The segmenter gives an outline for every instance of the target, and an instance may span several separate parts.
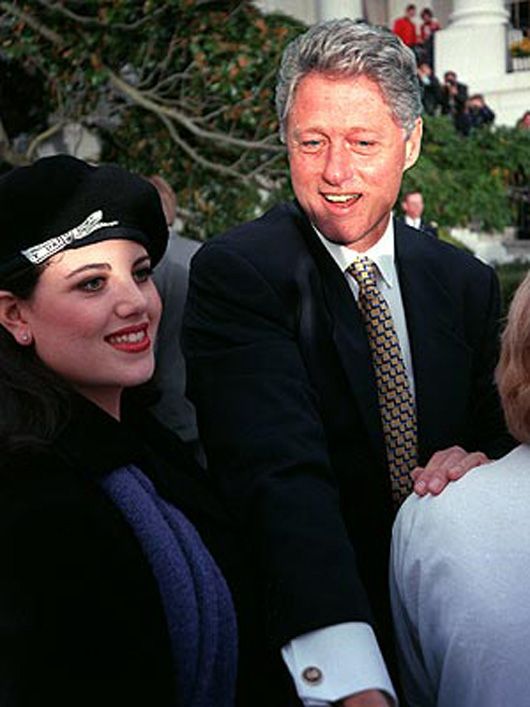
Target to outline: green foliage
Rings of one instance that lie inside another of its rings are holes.
[[[502,307],[504,315],[507,313],[509,305],[518,286],[529,271],[530,267],[528,262],[517,261],[512,263],[500,264],[496,266],[496,271],[499,278],[501,289],[501,293]]]
[[[463,137],[456,132],[450,120],[446,116],[434,117],[425,116],[424,147],[417,164],[405,174],[402,191],[417,189],[422,191],[426,205],[425,217],[447,227],[471,225],[486,231],[500,231],[515,221],[515,207],[511,197],[512,187],[528,182],[530,159],[530,132],[508,128],[482,128],[472,131],[468,137]]]
[[[48,112],[58,121],[77,120],[97,130],[103,139],[103,158],[144,174],[161,173],[175,189],[186,234],[205,238],[232,223],[254,217],[257,210],[280,198],[289,189],[284,149],[279,143],[273,99],[276,69],[285,44],[304,27],[294,20],[278,15],[264,16],[248,2],[197,2],[193,0],[114,0],[50,3],[39,0],[28,0],[23,3],[2,3],[13,9],[0,20],[0,49],[3,55],[22,63],[26,69],[45,77]]]

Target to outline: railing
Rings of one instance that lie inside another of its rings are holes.
[[[530,51],[530,38],[524,36],[522,31],[518,29],[508,29],[507,34],[507,72],[530,71],[530,53],[526,56],[520,55],[514,55],[514,47],[520,46],[522,42],[524,47],[528,46]]]
[[[516,187],[512,187],[510,191],[511,202],[515,207],[517,218],[516,231],[518,239],[525,240],[530,240],[530,186],[526,185]]]

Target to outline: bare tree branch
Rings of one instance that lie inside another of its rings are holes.
[[[238,179],[243,181],[247,181],[247,177],[228,166],[218,164],[210,161],[200,155],[180,137],[174,126],[168,118],[162,114],[158,114],[158,116],[165,126],[174,142],[182,149],[196,162],[205,168],[218,173]]]
[[[0,159],[12,166],[21,166],[29,163],[29,161],[25,155],[19,153],[12,148],[1,118],[0,119]]]
[[[253,179],[265,171],[269,174],[270,167],[283,155],[276,154],[257,166],[252,172],[248,174],[249,179]]]
[[[90,17],[76,13],[58,3],[53,3],[48,0],[36,0],[50,11],[55,11],[72,20],[87,27],[99,27],[129,31],[135,31],[143,25],[151,21],[161,14],[167,9],[165,5],[161,6],[148,15],[132,23],[127,23],[115,22],[109,23],[98,19],[94,17]]]
[[[15,6],[12,2],[2,1],[0,4],[0,8],[4,9],[6,12],[24,21],[29,26],[44,37],[49,41],[59,47],[63,46],[64,42],[60,35],[50,29],[45,25],[37,20],[31,15]]]
[[[179,111],[159,104],[123,80],[109,69],[111,83],[117,90],[124,94],[135,103],[152,112],[167,119],[173,120],[179,124],[197,137],[206,140],[229,145],[242,149],[261,150],[271,152],[283,153],[285,149],[283,146],[269,144],[265,141],[251,141],[233,137],[226,134],[200,128],[195,122]]]
[[[27,151],[27,156],[30,161],[33,159],[33,156],[39,145],[62,129],[66,123],[66,121],[59,121],[35,137],[30,144]]]

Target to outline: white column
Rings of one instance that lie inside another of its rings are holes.
[[[364,16],[362,4],[362,0],[317,0],[317,14],[318,20],[340,19],[346,17],[354,19],[363,19]]]
[[[503,0],[454,0],[453,11],[449,19],[449,26],[435,35],[435,71],[440,78],[446,70],[455,70],[461,82],[468,84],[471,94],[475,91],[474,84],[480,84],[485,80],[503,76],[506,72],[506,60],[507,50],[506,27],[508,20],[508,13],[505,9]]]
[[[503,25],[507,23],[509,14],[505,8],[502,0],[454,0],[454,9],[449,19],[452,27],[474,27],[478,25]]]

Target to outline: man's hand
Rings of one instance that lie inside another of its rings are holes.
[[[414,481],[414,490],[420,497],[429,494],[438,495],[450,481],[458,480],[471,469],[487,463],[491,460],[482,452],[469,453],[457,445],[447,449],[435,452],[425,467],[417,467],[411,474]]]
[[[367,690],[354,695],[336,703],[341,707],[392,707],[393,701],[384,693],[378,690]]]

